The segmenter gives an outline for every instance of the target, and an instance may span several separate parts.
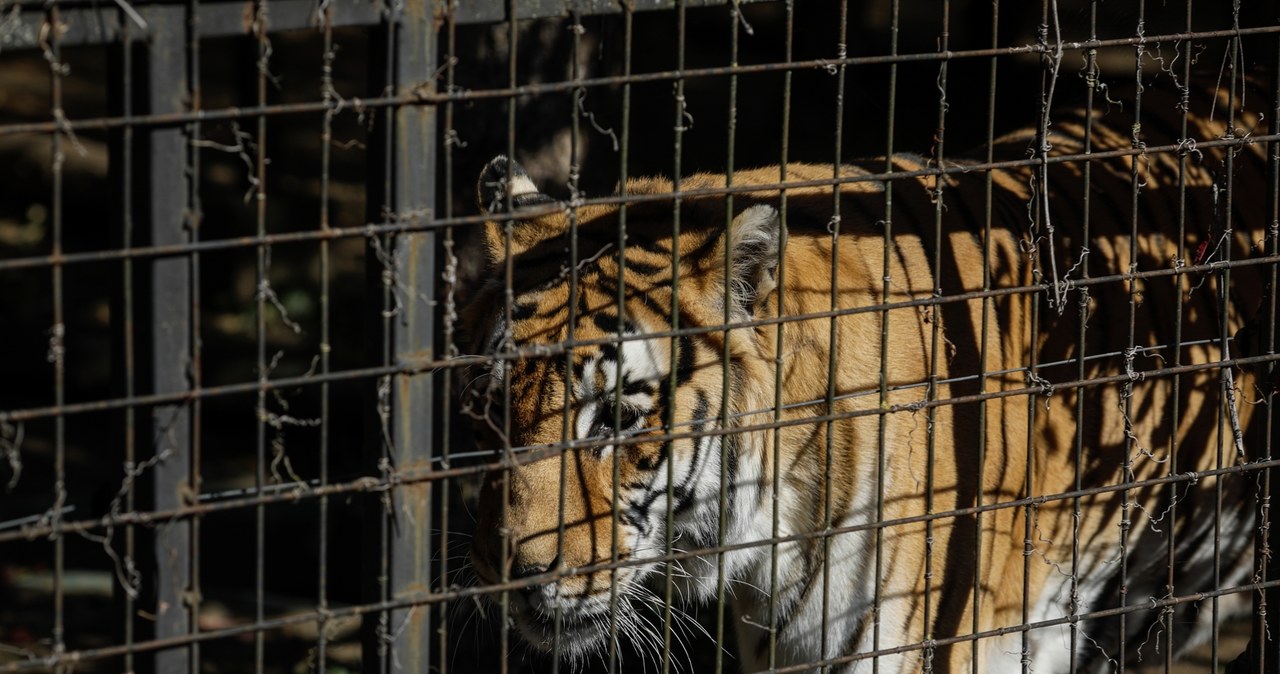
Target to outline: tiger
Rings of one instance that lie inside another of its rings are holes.
[[[470,388],[479,443],[500,453],[481,487],[469,563],[481,583],[504,590],[511,624],[530,649],[574,662],[603,656],[627,637],[651,652],[686,608],[724,600],[741,670],[877,672],[1095,672],[1184,651],[1209,635],[1215,616],[1249,609],[1249,594],[1224,594],[1215,606],[1173,599],[1240,585],[1252,577],[1257,473],[1228,474],[1262,455],[1263,409],[1272,392],[1269,264],[1223,268],[1214,263],[1269,256],[1278,224],[1259,209],[1266,194],[1266,144],[1247,142],[1264,121],[1225,86],[1202,98],[1185,89],[1169,100],[1148,94],[1141,118],[1118,105],[1055,112],[1050,121],[993,140],[994,166],[972,156],[941,162],[910,153],[830,165],[796,163],[715,174],[629,178],[613,198],[564,203],[542,192],[516,160],[498,155],[478,176],[477,199],[486,216],[484,247],[493,276],[461,317],[484,356]]]

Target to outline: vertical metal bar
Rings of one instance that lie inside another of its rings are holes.
[[[54,404],[60,407],[66,400],[66,381],[63,265],[55,261],[63,252],[63,166],[65,159],[62,134],[61,130],[51,135],[52,174],[51,255],[56,259],[51,266],[53,302],[48,358],[53,366]],[[56,1],[48,6],[47,22],[49,37],[45,55],[51,74],[51,111],[55,122],[65,123],[62,96],[62,80],[65,75],[65,67],[61,61],[60,10]],[[55,654],[66,651],[64,613],[65,536],[60,532],[53,535],[53,606],[52,647]],[[60,411],[55,417],[53,506],[51,510],[54,528],[59,526],[66,497],[66,467],[65,418]]]
[[[1263,477],[1265,486],[1261,501],[1259,529],[1262,537],[1261,549],[1270,553],[1263,580],[1280,578],[1280,557],[1272,549],[1271,525],[1273,520],[1271,499],[1280,492],[1280,470],[1267,468]],[[1272,140],[1267,145],[1269,245],[1267,254],[1274,256],[1280,253],[1280,141]],[[1280,589],[1268,588],[1264,597],[1266,635],[1273,635],[1270,640],[1258,641],[1258,635],[1254,636],[1257,651],[1263,653],[1262,662],[1280,663],[1280,640],[1273,637],[1280,634]],[[1266,374],[1261,386],[1268,403],[1265,407],[1264,442],[1263,460],[1272,460],[1274,449],[1275,418],[1272,404],[1275,400],[1277,368],[1274,363],[1263,369]],[[1274,264],[1269,267],[1267,302],[1260,312],[1267,317],[1265,334],[1266,354],[1274,354],[1276,349],[1276,317],[1280,304],[1277,300],[1278,267]],[[1280,134],[1280,39],[1277,35],[1275,60],[1271,72],[1271,134]]]
[[[944,198],[944,180],[942,176],[935,176],[932,197],[934,204],[933,297],[943,297],[942,280],[942,253]],[[931,599],[934,565],[934,520],[925,521],[924,552],[923,638],[928,642],[933,639],[933,608]],[[934,406],[927,411],[926,442],[925,514],[933,514],[934,495],[936,444],[936,417],[938,408]],[[949,60],[943,59],[940,64],[937,85],[939,93],[937,124],[935,134],[934,155],[937,167],[944,167],[945,155],[947,76]],[[931,308],[930,350],[927,397],[932,402],[938,400],[938,371],[941,330],[941,304]],[[949,48],[950,0],[942,0],[942,30],[939,41],[939,50],[945,53]],[[932,672],[933,648],[927,647],[922,651],[923,671]],[[956,527],[953,519],[952,533]]]
[[[1121,491],[1121,503],[1119,567],[1119,608],[1127,607],[1128,579],[1128,551],[1131,526],[1130,513],[1133,506],[1128,488]],[[1131,204],[1128,269],[1137,270],[1140,226],[1141,161],[1136,157],[1131,163]],[[1124,383],[1122,397],[1124,401],[1125,448],[1120,479],[1121,483],[1132,482],[1132,455],[1135,437],[1132,431],[1132,401],[1134,381]],[[1146,46],[1140,42],[1135,47],[1135,76],[1134,113],[1131,139],[1132,147],[1139,148],[1143,145],[1141,138],[1142,91],[1142,61]],[[1128,297],[1128,325],[1125,358],[1130,359],[1134,357],[1136,341],[1136,323],[1138,283],[1130,283]],[[1118,660],[1121,674],[1125,672],[1128,647],[1127,641],[1128,615],[1122,612],[1118,617]],[[1141,34],[1145,26],[1145,0],[1139,0],[1136,33]]]
[[[512,190],[503,188],[504,204],[503,240],[504,252],[503,279],[504,284],[503,307],[503,322],[505,333],[500,342],[499,351],[507,352],[514,349],[513,317],[514,311],[514,275],[513,240],[515,223]],[[499,580],[504,583],[510,580],[509,556],[512,549],[512,542],[507,524],[510,520],[510,507],[511,469],[503,469],[501,477],[501,515]],[[518,49],[517,0],[507,0],[508,58],[507,66],[508,88],[515,88],[518,83]],[[507,674],[510,669],[510,593],[505,590],[500,593],[500,647],[500,674]],[[513,454],[510,440],[511,420],[511,367],[504,367],[501,388],[502,442],[503,457],[509,457]],[[517,106],[518,101],[514,96],[507,98],[507,158],[515,162]],[[559,487],[561,492],[564,488],[563,482]]]
[[[271,375],[266,354],[266,325],[267,295],[270,290],[270,248],[265,244],[259,243],[256,248],[256,290],[255,295],[256,371],[260,385],[257,395],[256,432],[257,448],[254,481],[256,491],[260,494],[266,483],[266,421],[268,417],[266,402],[267,391],[265,386]],[[268,34],[269,26],[268,0],[254,0],[252,31],[257,40],[257,104],[260,108],[267,105],[267,89],[271,50]],[[266,212],[267,120],[264,115],[257,115],[256,146],[254,169],[254,192],[256,216],[256,232],[259,240],[266,236]],[[266,506],[260,504],[255,507],[255,619],[260,624],[265,618]],[[255,629],[254,636],[254,674],[263,674],[265,667],[265,633]]]
[[[330,231],[330,179],[332,135],[332,123],[337,111],[333,78],[333,63],[336,56],[336,49],[333,39],[332,5],[322,2],[321,16],[322,50],[321,97],[326,107],[321,128],[321,159],[319,228],[325,232]],[[319,285],[320,331],[318,371],[322,376],[330,372],[331,339],[330,328],[330,303],[331,245],[329,239],[321,239],[319,255]],[[319,498],[318,506],[317,557],[317,609],[323,613],[328,610],[329,499],[327,495]],[[319,483],[322,488],[329,482],[330,384],[326,381],[320,385],[319,472]],[[315,656],[315,669],[318,674],[327,673],[328,643],[328,620],[323,620],[318,624]]]
[[[151,393],[174,393],[192,390],[189,372],[193,355],[190,348],[192,279],[189,261],[180,257],[146,262],[150,293],[148,305]],[[148,176],[147,174],[149,245],[180,245],[189,241],[186,210],[189,185],[186,177],[188,141],[181,127],[148,129]],[[152,31],[147,46],[147,111],[151,114],[182,112],[187,109],[189,63],[184,43],[185,6],[149,6],[141,11]],[[181,519],[161,524],[154,533],[155,594],[154,638],[162,639],[188,634],[195,623],[189,599],[192,531],[190,521]],[[193,474],[191,408],[187,404],[154,407],[150,409],[151,443],[160,459],[153,468],[154,507],[160,509],[177,508],[195,502],[189,488]],[[191,671],[194,664],[190,645],[156,651],[155,671],[165,674]]]
[[[1178,165],[1178,224],[1178,260],[1186,260],[1187,183],[1188,153],[1180,153]],[[1182,341],[1185,275],[1175,275],[1171,281],[1175,294],[1172,351],[1172,366],[1182,366]],[[1179,122],[1179,143],[1186,142],[1188,135],[1188,121],[1191,69],[1194,45],[1190,41],[1184,46]],[[1167,527],[1166,555],[1167,559],[1165,592],[1167,596],[1176,596],[1177,565],[1176,560],[1176,527]],[[1182,377],[1174,376],[1171,382],[1170,429],[1181,428],[1181,397]],[[1178,451],[1180,446],[1175,432],[1170,434],[1168,459],[1169,475],[1174,475],[1179,470]],[[1178,484],[1170,484],[1168,492],[1168,521],[1177,523]],[[1170,618],[1165,624],[1167,644],[1177,643],[1176,623],[1171,609],[1168,614]],[[1185,27],[1189,33],[1193,28],[1193,1],[1186,0]],[[1167,647],[1164,660],[1165,673],[1170,674],[1174,665],[1174,649]]]
[[[829,648],[830,588],[830,558],[832,518],[832,469],[834,458],[834,422],[828,418],[825,424],[822,519],[824,533],[821,539],[822,553],[821,557],[822,579],[820,657],[826,660],[834,655]],[[837,183],[832,188],[832,214],[829,227],[831,235],[830,308],[833,312],[839,309],[840,264],[839,245],[841,230],[841,186]],[[833,179],[838,180],[842,172],[842,158],[844,99],[847,65],[842,62],[837,69],[836,95],[834,109],[834,121]],[[836,367],[839,344],[839,318],[834,316],[829,320],[827,386],[824,412],[829,416],[836,412],[835,406],[838,372]],[[837,53],[841,59],[847,54],[848,0],[840,0]],[[830,671],[828,666],[823,666],[822,672]]]
[[[367,258],[369,284],[380,314],[373,320],[370,356],[379,365],[394,365],[434,358],[435,233],[429,231],[370,237]],[[412,224],[435,217],[435,107],[404,105],[390,108],[377,118],[382,126],[372,135],[368,179],[368,210],[371,217]],[[375,601],[392,601],[427,591],[432,579],[433,486],[429,481],[393,487],[375,507],[378,512],[369,516],[370,536],[375,539],[367,558],[378,577],[367,589]],[[403,373],[378,380],[368,457],[386,481],[400,471],[425,471],[430,467],[434,430],[433,385],[430,374]],[[371,73],[378,89],[406,98],[419,87],[435,91],[435,32],[432,0],[408,0],[386,9],[380,37],[372,51],[376,62]],[[365,627],[365,669],[370,672],[427,671],[431,665],[431,609],[415,606],[382,611],[367,617]]]
[[[877,425],[876,522],[883,523],[885,514],[886,463],[888,448],[888,415],[880,414]],[[885,173],[894,172],[894,162],[897,101],[898,63],[892,62],[889,68],[887,99]],[[880,409],[886,409],[889,404],[890,375],[888,369],[888,358],[890,334],[890,310],[882,309],[879,313],[880,325],[878,395]],[[882,242],[882,279],[891,279],[891,263],[894,248],[893,229],[893,207],[894,181],[888,180],[885,184],[884,228]],[[884,526],[877,526],[874,530],[875,541],[873,607],[874,615],[880,616],[883,599],[881,579],[885,578],[884,537]],[[890,56],[897,56],[901,14],[899,0],[893,0],[890,24]],[[881,620],[875,619],[872,628],[872,651],[879,651],[881,647]],[[881,305],[887,305],[891,300],[890,282],[882,280]],[[877,654],[872,660],[872,673],[879,674],[880,658]]]
[[[1218,230],[1223,238],[1220,248],[1224,265],[1220,273],[1217,297],[1219,325],[1219,358],[1230,359],[1230,288],[1234,238],[1233,230],[1234,170],[1235,151],[1225,151],[1224,156],[1224,169],[1220,185],[1215,185],[1215,198],[1218,216],[1222,222]],[[1235,434],[1234,383],[1231,366],[1221,366],[1219,370],[1219,394],[1218,435],[1216,468],[1224,466],[1223,444],[1230,432],[1234,447],[1240,450],[1239,437]],[[1243,81],[1244,74],[1241,70],[1239,35],[1231,38],[1228,54],[1226,85],[1228,87],[1225,139],[1230,140],[1236,138],[1237,88]],[[1223,475],[1215,480],[1213,588],[1222,588],[1221,535],[1222,531]],[[1219,663],[1220,610],[1219,597],[1215,595],[1212,602],[1213,625],[1212,630],[1212,664],[1216,671]],[[1234,0],[1232,7],[1233,29],[1239,30],[1240,0]],[[1237,461],[1244,461],[1246,457],[1238,456]]]
[[[680,327],[680,249],[679,245],[681,226],[682,142],[687,118],[684,77],[678,77],[675,84],[675,96],[673,150],[671,250],[670,264],[672,277],[671,294],[671,329],[676,332]],[[668,561],[664,563],[664,586],[663,635],[661,661],[661,674],[670,674],[672,663],[671,653],[673,620],[672,607],[674,587],[673,563]],[[679,340],[674,335],[669,342],[668,400],[672,403],[665,412],[664,434],[676,432],[675,402],[677,398],[677,374],[679,367]],[[664,553],[670,553],[674,546],[674,461],[666,461],[667,481],[664,520]],[[677,23],[676,70],[683,71],[685,65],[687,30],[686,4],[688,0],[676,0]],[[667,440],[669,452],[674,444],[674,440]]]
[[[394,248],[394,235],[380,235],[368,237],[365,257],[369,294],[376,311],[369,321],[368,354],[372,364],[386,366],[392,363],[392,333],[398,298],[395,259],[386,252]],[[376,125],[370,132],[370,150],[366,205],[368,219],[372,221],[390,220],[394,194],[395,108],[389,107],[375,114]],[[367,525],[372,542],[368,545],[367,597],[372,601],[385,602],[390,599],[390,531],[394,514],[389,493],[383,493],[370,505]],[[389,482],[394,468],[391,458],[394,447],[390,438],[391,406],[389,401],[393,378],[385,375],[377,380],[370,409],[367,459],[383,480]],[[373,91],[388,91],[394,88],[397,11],[403,6],[388,7],[383,16],[384,20],[372,42],[370,76]],[[386,674],[390,671],[386,636],[391,634],[390,611],[382,610],[365,618],[364,670]]]
[[[723,309],[722,318],[724,326],[721,360],[721,390],[719,425],[722,430],[730,427],[730,350],[733,297],[733,283],[731,279],[733,270],[732,227],[734,204],[733,193],[728,193],[725,198],[723,258]],[[738,63],[740,9],[735,1],[729,4],[730,43],[731,49],[729,65],[732,71],[729,78],[728,104],[726,130],[726,189],[733,188],[737,113],[737,99],[738,81],[736,70]],[[716,441],[720,446],[717,547],[725,546],[728,531],[729,457],[728,447],[733,439],[723,434]],[[716,554],[716,584],[715,671],[719,674],[723,668],[726,595],[725,554],[719,550]]]
[[[188,309],[190,327],[188,346],[191,356],[188,375],[191,389],[196,392],[202,387],[202,379],[200,257],[198,252],[192,251],[188,256],[188,277],[191,288]],[[200,197],[200,122],[188,124],[187,162],[186,219],[187,240],[193,243],[199,241],[203,215]],[[187,41],[186,60],[189,110],[202,110],[200,74],[199,0],[189,0],[185,9],[185,37]],[[185,597],[189,603],[190,630],[193,634],[199,632],[200,605],[203,595],[200,583],[200,533],[201,517],[197,514],[190,519],[190,561],[188,587]],[[194,397],[190,404],[191,424],[189,474],[184,495],[193,504],[201,489],[201,428],[203,405],[201,397]],[[201,643],[195,640],[190,647],[188,674],[201,674]]]
[[[456,286],[458,260],[454,252],[454,227],[448,225],[443,232],[442,251],[444,260],[442,329],[444,356],[451,359],[459,354],[455,333],[457,312],[454,294]],[[457,135],[454,125],[454,103],[446,102],[443,113],[443,146],[441,150],[444,166],[442,212],[445,217],[452,217],[454,210],[453,196],[454,184],[454,149],[457,144]],[[446,480],[439,484],[439,574],[441,591],[450,585],[450,501],[452,497],[450,480]],[[442,373],[440,436],[441,465],[449,466],[452,435],[455,369],[446,367]],[[446,58],[444,63],[446,91],[451,92],[455,89],[457,43],[456,26],[457,0],[441,0],[446,36]],[[436,668],[440,674],[449,674],[449,627],[450,604],[446,601],[440,603],[436,619],[439,633]]]
[[[1071,551],[1071,590],[1069,612],[1073,619],[1081,610],[1079,589],[1080,573],[1080,524],[1082,520],[1081,499],[1076,497],[1072,499],[1073,513]],[[1099,77],[1096,48],[1091,48],[1086,55],[1086,77],[1087,93],[1083,153],[1088,156],[1092,151],[1093,134],[1093,112]],[[1075,406],[1076,424],[1074,448],[1074,488],[1078,491],[1083,487],[1085,394],[1081,391],[1077,393]],[[1083,380],[1086,375],[1087,335],[1086,326],[1089,314],[1089,294],[1082,289],[1078,301],[1077,360],[1076,379]],[[1086,250],[1091,244],[1090,237],[1092,194],[1092,161],[1086,159],[1082,168],[1082,216],[1080,244]],[[1074,674],[1078,667],[1080,636],[1078,622],[1072,621],[1070,633],[1069,671]],[[1097,0],[1090,0],[1090,40],[1097,40]],[[1080,266],[1082,278],[1090,278],[1088,258],[1083,252]]]
[[[579,315],[579,285],[578,210],[576,204],[580,199],[581,142],[579,113],[586,95],[586,89],[578,88],[571,91],[570,120],[570,147],[567,185],[570,195],[570,204],[568,208],[569,284],[565,341],[573,342]],[[565,349],[565,381],[561,422],[561,442],[571,441],[575,434],[573,430],[574,349],[570,346]],[[557,516],[556,559],[561,571],[564,565],[565,521],[564,515],[568,475],[567,471],[570,452],[562,449],[559,453],[559,480]],[[576,4],[572,3],[569,10],[572,36],[569,70],[571,79],[576,82],[583,80],[579,60],[582,35],[585,31]],[[563,620],[562,608],[557,604],[555,611],[553,629],[552,674],[559,674]],[[616,361],[616,387],[613,408],[615,434],[622,414],[622,359],[620,354]],[[617,571],[610,573],[610,594],[617,595]],[[618,495],[615,488],[611,502],[611,513],[617,514],[619,508]],[[611,616],[611,631],[616,631],[616,616]],[[622,344],[618,342],[618,354],[622,353]],[[611,454],[616,460],[617,447]],[[615,646],[611,643],[609,648],[612,652]],[[611,652],[610,662],[615,660]],[[620,274],[619,285],[623,284]]]
[[[392,318],[390,338],[396,364],[434,358],[435,232],[426,231],[395,236],[393,271],[401,296],[398,315]],[[436,110],[434,106],[402,106],[393,111],[392,146],[385,151],[395,158],[391,177],[392,201],[386,206],[398,221],[413,223],[435,217],[435,136]],[[432,482],[395,487],[390,496],[394,521],[390,541],[389,598],[397,599],[429,589],[432,576]],[[434,423],[433,384],[430,374],[397,374],[391,393],[391,458],[396,471],[422,471],[430,469]],[[436,60],[433,0],[406,0],[394,23],[395,60],[393,90],[396,95],[405,96],[423,86],[434,92]],[[426,672],[431,662],[430,608],[413,607],[390,611],[389,664],[399,671]]]
[[[626,331],[625,299],[627,289],[624,281],[626,273],[627,204],[619,204],[617,242],[618,250],[618,277],[616,302],[618,319],[617,331],[620,336]],[[631,84],[624,79],[622,94],[620,154],[619,161],[619,196],[626,197],[629,172]],[[619,523],[621,509],[619,499],[621,478],[619,456],[620,452],[615,449],[611,454],[611,481],[612,489],[610,562],[616,564],[619,558]],[[608,665],[610,674],[615,674],[621,662],[616,649],[618,634],[618,593],[616,571],[610,575],[610,620]],[[633,25],[634,0],[626,0],[623,4],[624,17],[623,56],[623,78],[630,78],[632,71]],[[616,363],[614,400],[621,400],[623,393],[623,377],[622,362],[620,357]],[[622,423],[622,407],[616,404],[613,422],[615,435],[620,434]]]
[[[121,296],[113,309],[120,308],[122,320],[114,326],[119,336],[122,367],[122,392],[127,399],[136,396],[134,266],[132,258],[126,257],[122,262]],[[114,139],[114,146],[108,151],[116,160],[112,167],[112,176],[120,185],[121,248],[127,251],[133,247],[134,227],[133,214],[134,128],[127,122]],[[119,61],[120,72],[116,105],[121,116],[128,120],[133,114],[135,92],[133,84],[133,34],[132,25],[122,9],[119,13],[122,28]],[[123,672],[135,671],[135,656],[131,649],[134,643],[138,587],[125,587],[121,620],[122,641],[127,650],[123,658]],[[137,410],[132,406],[124,408],[124,469],[131,474],[136,464]],[[137,532],[132,524],[124,530],[123,553],[124,559],[135,560],[137,553]],[[122,504],[126,512],[133,512],[137,507],[136,480],[128,480]]]
[[[775,329],[773,422],[777,423],[783,419],[784,391],[783,377],[785,352],[784,346],[785,324],[781,319],[786,315],[786,254],[788,239],[788,192],[785,186],[788,179],[792,86],[792,73],[788,68],[783,75],[782,110],[780,136],[779,180],[784,186],[779,193],[779,218],[780,224],[776,280],[776,301],[778,322]],[[767,663],[770,670],[777,667],[777,634],[779,626],[778,603],[779,571],[778,558],[778,539],[781,533],[781,506],[780,502],[782,429],[779,425],[772,433],[771,485],[772,503],[770,539],[770,581],[768,591],[768,617],[767,624],[769,632]],[[785,4],[785,62],[789,64],[793,61],[794,41],[794,0],[787,0]]]
[[[976,634],[983,628],[982,611],[983,578],[982,569],[982,534],[983,517],[981,511],[974,516],[974,562],[971,631]],[[984,174],[983,259],[983,291],[991,291],[992,238],[994,201],[993,194],[993,172],[989,170]],[[975,507],[983,507],[987,461],[988,403],[979,403],[977,410],[977,452],[975,478]],[[989,374],[987,370],[989,351],[988,331],[990,326],[992,303],[988,296],[982,299],[979,340],[979,382],[976,390],[982,395],[987,392]],[[994,159],[997,78],[998,59],[993,57],[989,60],[986,142],[986,161],[989,165]],[[999,0],[993,0],[991,11],[991,45],[993,49],[999,46]],[[971,643],[970,668],[972,674],[981,672],[981,642],[976,639]]]
[[[1061,54],[1060,46],[1055,56],[1049,48],[1051,20],[1053,29],[1057,31],[1057,0],[1043,0],[1041,4],[1041,23],[1039,27],[1038,43],[1044,50],[1041,57],[1041,76],[1039,120],[1036,132],[1036,156],[1042,162],[1035,167],[1035,187],[1032,198],[1039,201],[1031,205],[1033,211],[1032,224],[1033,238],[1039,236],[1047,229],[1047,237],[1050,243],[1050,269],[1053,269],[1053,233],[1049,219],[1048,191],[1049,187],[1047,157],[1050,146],[1048,138],[1053,89],[1055,85]],[[1030,610],[1031,560],[1034,548],[1032,523],[1036,515],[1036,508],[1029,503],[1023,509],[1024,526],[1021,605],[1021,623],[1030,623]],[[1027,418],[1025,446],[1024,497],[1033,497],[1035,492],[1034,475],[1036,407],[1036,395],[1032,393],[1027,395]],[[1044,302],[1042,294],[1032,296],[1029,324],[1027,373],[1030,381],[1039,381],[1039,327],[1041,306]],[[1027,631],[1021,631],[1021,672],[1029,674],[1032,654],[1030,650],[1031,634]],[[1028,255],[1037,281],[1043,281],[1044,274],[1039,260],[1044,258],[1032,250]],[[1056,272],[1051,271],[1051,282],[1056,290],[1057,279]],[[1055,42],[1060,45],[1060,41],[1055,34]]]

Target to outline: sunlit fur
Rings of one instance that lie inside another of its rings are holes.
[[[612,630],[657,658],[662,646],[665,596],[672,592],[676,623],[688,622],[680,607],[714,600],[723,585],[743,671],[842,657],[840,671],[872,671],[871,652],[1125,605],[1148,608],[1119,617],[1082,620],[1074,639],[1068,623],[879,656],[878,671],[1019,672],[1024,657],[1036,673],[1109,671],[1115,659],[1159,658],[1204,636],[1208,602],[1183,602],[1166,615],[1152,601],[1238,583],[1249,577],[1255,476],[1199,480],[1049,500],[926,521],[901,519],[1235,464],[1262,456],[1262,388],[1253,369],[1231,368],[1234,395],[1226,400],[1223,370],[1144,378],[1141,371],[1220,360],[1223,319],[1231,336],[1262,314],[1264,266],[1234,269],[1224,296],[1220,274],[1196,274],[980,297],[933,306],[901,303],[983,290],[985,265],[995,289],[1125,273],[1146,270],[1263,255],[1267,248],[1261,147],[1246,147],[1234,157],[1229,211],[1225,154],[1184,145],[1186,153],[1139,156],[1136,224],[1132,157],[1093,161],[1087,193],[1080,161],[1049,166],[1047,210],[1034,166],[895,180],[858,180],[886,167],[883,157],[841,167],[801,164],[734,172],[734,187],[815,181],[811,186],[698,196],[697,191],[724,187],[725,176],[699,174],[680,180],[679,236],[673,240],[673,200],[636,202],[625,209],[625,267],[617,240],[623,210],[615,205],[569,207],[532,192],[514,163],[496,159],[480,182],[480,202],[495,211],[510,172],[515,221],[495,216],[486,236],[493,277],[463,319],[480,354],[513,353],[479,369],[467,401],[485,445],[513,467],[492,473],[482,490],[472,562],[483,583],[532,576],[532,588],[509,593],[513,626],[532,647],[572,660],[607,653]],[[1133,121],[1118,107],[1093,120],[1093,151],[1132,147]],[[1149,145],[1174,144],[1180,119],[1171,102],[1150,97],[1141,139]],[[1053,118],[1052,155],[1083,153],[1085,114],[1064,113]],[[1225,90],[1210,121],[1208,100],[1193,101],[1189,135],[1202,141],[1224,135]],[[1023,159],[1036,134],[1030,130],[996,141],[996,158]],[[670,194],[673,181],[655,178],[628,181],[628,196]],[[931,165],[919,156],[894,156],[891,170],[910,173]],[[657,563],[667,553],[746,544],[718,557],[714,551]],[[930,401],[1001,392],[1018,394],[936,407]],[[1116,375],[1118,380],[1082,389],[1053,384]],[[1259,124],[1256,114],[1236,111],[1237,136]],[[1244,455],[1237,456],[1227,402],[1237,413]],[[1186,233],[1179,239],[1179,178],[1185,183]],[[1082,367],[1078,333],[1082,302],[1087,315]],[[620,353],[625,404],[614,408]],[[576,236],[578,267],[569,268],[569,235]],[[712,640],[676,626],[677,639]],[[769,425],[724,436],[714,430]],[[649,337],[676,327],[697,333]],[[641,441],[611,445],[615,433]],[[717,331],[726,319],[749,326]],[[1082,240],[1087,195],[1089,240]],[[821,537],[828,526],[854,529]]]

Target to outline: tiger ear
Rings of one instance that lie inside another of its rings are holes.
[[[524,168],[517,162],[502,155],[497,155],[482,170],[477,183],[477,193],[478,205],[486,215],[506,212],[506,199],[509,191],[513,208],[517,209],[537,204],[554,202],[553,198],[539,191]]]
[[[563,225],[555,214],[521,218],[518,214],[520,210],[541,204],[555,203],[555,199],[539,191],[523,167],[517,162],[499,154],[491,160],[482,171],[477,182],[477,199],[480,209],[487,215],[501,215],[507,212],[508,195],[513,212],[511,246],[511,255],[518,255],[543,241],[563,233]],[[490,220],[485,224],[486,243],[490,264],[497,265],[503,262],[507,253],[505,222]]]
[[[733,277],[731,281],[742,309],[751,315],[758,300],[767,296],[776,287],[776,272],[779,259],[781,223],[779,213],[771,204],[757,204],[746,209],[731,222],[730,240]]]

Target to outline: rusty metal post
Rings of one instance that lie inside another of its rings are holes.
[[[391,365],[434,358],[435,233],[419,232],[371,238],[368,260],[371,289],[380,310],[372,353],[378,364]],[[405,105],[389,108],[379,119],[380,126],[371,138],[369,208],[373,217],[412,223],[435,217],[435,107],[423,105]],[[377,527],[368,532],[380,539],[376,551],[370,550],[368,561],[377,573],[374,601],[395,601],[428,591],[432,575],[432,483],[420,482],[395,488],[377,505]],[[434,407],[431,375],[406,373],[382,378],[375,393],[377,414],[369,455],[384,474],[427,467],[434,448]],[[408,0],[387,14],[374,72],[390,94],[404,95],[433,90],[436,65],[434,8],[432,0]],[[427,671],[431,660],[431,609],[417,606],[372,614],[366,622],[365,666],[369,672]]]

